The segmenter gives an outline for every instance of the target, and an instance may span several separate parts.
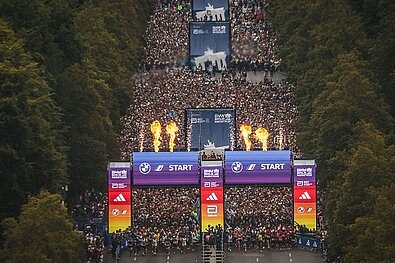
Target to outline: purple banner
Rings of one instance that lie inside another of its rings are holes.
[[[291,155],[290,151],[229,151],[225,153],[225,172],[226,170],[225,179],[225,184],[287,184],[291,183]]]
[[[199,180],[198,161],[198,152],[137,152],[132,155],[133,161],[133,185],[185,185],[198,184]]]

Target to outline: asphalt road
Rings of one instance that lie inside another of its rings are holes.
[[[246,253],[240,252],[227,252],[225,255],[225,263],[266,263],[321,263],[323,262],[319,253],[306,250],[292,249],[294,250],[285,250],[279,251],[265,250],[261,253],[257,252],[250,252]],[[200,263],[200,252],[181,254],[173,254],[168,255],[164,254],[140,256],[131,256],[126,252],[122,254],[120,263],[193,263],[197,262]],[[116,261],[110,257],[112,256],[106,255],[104,263],[113,263]]]

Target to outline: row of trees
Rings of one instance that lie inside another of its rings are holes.
[[[395,2],[387,0],[369,1],[343,0],[325,1],[277,0],[270,2],[270,15],[276,29],[282,57],[291,81],[295,83],[297,103],[299,111],[298,128],[298,142],[306,156],[317,160],[319,175],[319,187],[324,197],[324,209],[328,234],[326,241],[330,260],[341,258],[345,262],[391,262],[395,256],[394,244],[395,238],[395,206],[395,149],[393,136],[395,104],[394,94],[395,80],[395,39],[394,34],[395,30]]]
[[[69,184],[68,200],[71,202],[87,189],[94,188],[104,191],[105,179],[104,173],[108,160],[120,158],[117,136],[120,128],[120,116],[124,115],[130,103],[129,82],[132,74],[137,70],[143,51],[144,42],[143,35],[154,1],[126,0],[113,1],[109,0],[0,0],[0,179],[0,220],[10,216],[18,216],[21,205],[27,201],[28,196],[38,193],[43,188],[48,189],[52,192],[61,192],[64,185]]]

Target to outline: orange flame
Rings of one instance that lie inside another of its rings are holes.
[[[246,151],[250,151],[251,147],[251,143],[252,144],[249,138],[250,134],[252,133],[252,129],[250,125],[246,124],[242,124],[240,127],[240,131],[244,141],[246,147]]]
[[[166,134],[170,136],[169,141],[169,146],[170,152],[173,152],[175,144],[174,142],[176,137],[176,134],[179,130],[176,123],[172,121],[166,125]]]
[[[270,134],[269,133],[265,128],[258,128],[255,132],[255,136],[262,144],[262,149],[263,151],[267,151],[268,139]]]
[[[161,133],[162,131],[160,122],[158,120],[154,120],[156,121],[153,121],[150,127],[154,139],[153,144],[155,153],[159,151],[159,147],[161,143]]]

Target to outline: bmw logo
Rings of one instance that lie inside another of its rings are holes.
[[[115,216],[119,215],[119,210],[117,209],[113,209],[112,212],[113,215]]]
[[[151,167],[149,163],[144,163],[146,162],[142,163],[141,163],[139,167],[139,171],[143,174],[146,174],[150,173],[151,169]]]
[[[233,162],[231,166],[232,171],[235,173],[240,173],[243,169],[243,165],[239,162]]]

